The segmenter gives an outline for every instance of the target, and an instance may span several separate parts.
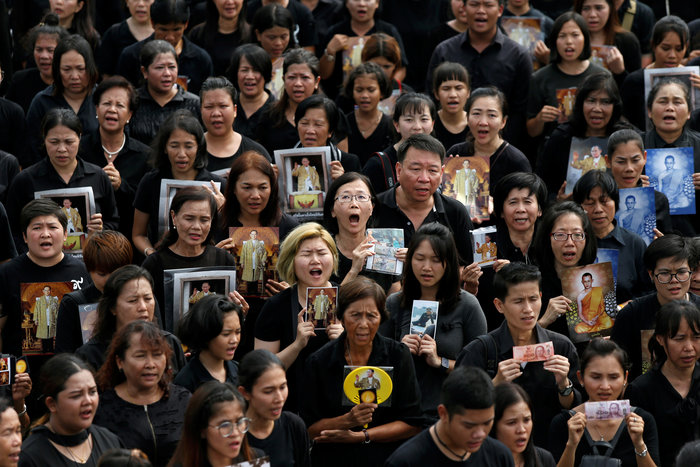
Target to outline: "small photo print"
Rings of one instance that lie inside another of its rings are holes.
[[[648,149],[645,170],[649,178],[650,187],[665,194],[669,200],[670,215],[696,214],[695,200],[695,190],[693,182],[694,164],[694,152],[692,147],[677,147],[675,148]]]
[[[422,335],[427,334],[434,338],[438,316],[439,302],[435,301],[421,300],[414,300],[412,306],[410,330],[410,334]]]
[[[362,63],[362,53],[366,39],[365,37],[353,36],[355,37],[348,37],[346,46],[342,52],[342,59],[343,81],[344,83],[346,81],[351,71],[356,67]]]
[[[236,290],[245,297],[266,297],[265,286],[268,280],[278,281],[279,279],[276,267],[279,251],[279,227],[230,227],[229,236],[233,241],[234,246],[232,250],[235,257],[235,262],[238,266]]]
[[[323,147],[302,148],[274,151],[275,162],[279,170],[279,182],[280,197],[285,211],[295,217],[305,220],[317,219],[323,217],[323,208],[326,192],[331,182],[330,173],[330,149],[327,145]]]
[[[170,228],[171,219],[170,214],[170,207],[173,199],[179,189],[187,187],[200,187],[204,185],[211,186],[210,182],[186,180],[166,179],[162,179],[160,186],[160,194],[158,218],[158,238],[162,238],[163,236]],[[221,190],[221,182],[214,182],[217,188]]]
[[[284,57],[279,57],[272,62],[272,70],[270,82],[267,83],[265,87],[275,99],[275,101],[279,99],[282,95],[284,91],[284,76],[283,71]]]
[[[558,123],[564,123],[568,121],[572,114],[578,88],[574,87],[570,88],[556,89],[556,95],[560,114],[558,119]]]
[[[403,229],[373,228],[367,230],[367,235],[371,237],[373,244],[370,250],[376,253],[368,258],[364,269],[393,275],[400,275],[403,271],[403,262],[396,259],[396,250],[400,248],[404,248],[404,234]]]
[[[337,301],[338,287],[308,287],[307,291],[305,321],[314,323],[314,330],[324,330],[330,325],[336,323]]]
[[[393,380],[394,367],[356,366],[349,366],[345,365],[343,369],[343,396],[341,404],[344,406],[350,406],[366,402],[375,403],[387,407],[392,406]]]
[[[96,208],[93,190],[91,186],[86,187],[72,188],[39,191],[35,192],[35,198],[51,199],[61,207],[61,211],[66,215],[67,221],[67,225],[66,229],[67,237],[63,249],[66,254],[70,254],[74,256],[82,257],[82,252],[88,233],[87,224],[90,219],[92,214],[96,213]]]
[[[82,338],[83,344],[87,343],[91,337],[97,320],[97,309],[98,303],[91,303],[89,304],[83,304],[78,306],[79,315]]]
[[[22,344],[22,355],[49,355],[54,354],[57,316],[59,305],[64,295],[73,291],[72,282],[45,282],[41,283],[20,283],[22,317],[21,326],[23,335]]]
[[[497,253],[496,236],[497,230],[496,226],[490,226],[477,229],[472,231],[474,258],[480,267],[490,266],[493,265],[497,258]]]
[[[3,355],[0,359],[0,386],[10,385],[12,381],[11,374],[11,367],[12,369],[11,357],[8,355]]]
[[[269,456],[264,456],[248,461],[241,462],[233,465],[230,467],[270,467],[271,465]]]
[[[501,26],[504,30],[507,36],[525,48],[530,54],[533,60],[533,63],[537,62],[534,56],[534,50],[537,42],[545,39],[544,33],[542,32],[541,19],[533,17],[508,17],[502,16],[500,20]]]
[[[700,90],[692,86],[690,78],[691,74],[700,75],[700,66],[684,66],[686,67],[644,69],[644,82],[645,110],[647,107],[647,98],[652,88],[659,81],[668,78],[674,78],[684,83],[690,91],[690,106],[689,111],[693,112],[700,103]],[[651,121],[647,116],[646,121],[647,131],[651,130],[653,126]]]
[[[607,59],[610,52],[614,47],[610,45],[591,45],[591,56],[589,59],[591,62],[607,70],[608,69]]]
[[[615,291],[615,283],[611,263],[599,263],[578,267],[570,268],[563,271],[561,277],[563,295],[573,301],[566,315],[570,338],[574,343],[588,341],[595,337],[605,337],[610,335],[617,313],[617,307]]]
[[[607,138],[599,138],[597,137],[585,138],[572,137],[569,155],[565,194],[572,193],[576,182],[586,173],[591,170],[598,170],[605,171],[607,168],[606,162],[607,152]]]
[[[489,201],[490,171],[489,157],[473,156],[471,157],[454,157],[446,159],[443,177],[442,194],[457,200],[464,204],[471,218],[476,218],[482,220],[488,220],[490,216],[488,211]]]
[[[656,216],[654,188],[650,187],[637,187],[633,188],[625,188],[619,190],[619,202],[620,206],[615,216],[619,225],[624,228],[639,235],[645,242],[648,246],[653,240],[655,235],[653,231],[656,227]]]

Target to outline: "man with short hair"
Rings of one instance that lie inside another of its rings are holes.
[[[461,367],[451,372],[443,383],[438,408],[439,421],[402,445],[386,460],[385,467],[429,466],[433,467],[452,466],[506,467],[514,465],[513,457],[509,450],[500,442],[488,436],[494,422],[495,390],[488,376],[483,370],[473,367]]]
[[[214,74],[212,61],[208,53],[203,49],[191,42],[184,34],[190,18],[190,10],[186,0],[156,0],[150,7],[150,14],[154,32],[151,36],[124,49],[119,57],[116,74],[125,77],[135,86],[139,86],[141,79],[140,53],[143,46],[153,40],[164,40],[170,43],[176,50],[178,57],[178,71],[179,77],[186,77],[189,81],[185,90],[198,95],[202,84],[206,78]]]
[[[0,288],[4,291],[0,296],[0,351],[17,356],[22,355],[22,340],[24,333],[22,326],[22,299],[20,291],[21,284],[41,283],[72,282],[74,291],[86,286],[92,281],[82,261],[63,253],[63,245],[66,238],[67,219],[58,204],[49,199],[34,199],[25,206],[20,213],[20,226],[29,251],[0,266]]]
[[[414,134],[400,144],[397,150],[398,161],[396,167],[398,185],[378,195],[378,204],[374,212],[380,228],[402,228],[404,232],[404,241],[407,246],[413,234],[422,224],[433,222],[438,222],[448,227],[453,234],[459,255],[460,264],[467,265],[473,263],[473,255],[470,231],[473,227],[465,206],[456,200],[447,197],[438,192],[442,179],[445,150],[442,144],[432,136],[421,134]]]
[[[629,381],[650,369],[651,363],[647,350],[648,342],[654,331],[657,313],[662,305],[674,300],[688,300],[700,307],[700,297],[689,292],[691,271],[697,267],[699,260],[699,253],[690,239],[673,234],[656,238],[647,248],[644,254],[644,264],[656,290],[650,294],[633,300],[619,312],[612,329],[611,339],[627,351],[630,360]]]
[[[505,0],[465,0],[467,23],[467,31],[444,41],[435,48],[428,69],[425,89],[432,90],[432,75],[436,67],[444,61],[457,62],[465,66],[470,76],[472,90],[493,84],[505,94],[510,111],[503,138],[518,148],[525,139],[525,120],[529,88],[529,78],[532,73],[532,61],[528,51],[505,35],[498,27],[498,21],[503,13]]]

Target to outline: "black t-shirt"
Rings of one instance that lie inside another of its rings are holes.
[[[195,354],[188,362],[178,373],[174,379],[173,384],[183,387],[193,393],[198,387],[206,382],[216,380],[204,366],[199,358],[199,354]],[[231,384],[235,387],[238,387],[238,363],[234,361],[224,361],[224,366],[226,377],[226,382]]]
[[[82,330],[79,313],[79,306],[87,304],[96,304],[99,300],[102,294],[93,284],[91,284],[81,290],[77,290],[64,296],[59,306],[56,328],[56,337],[55,344],[57,353],[66,352],[72,353],[84,344],[82,334]]]
[[[283,411],[279,419],[275,420],[272,433],[266,439],[258,439],[249,432],[247,438],[250,446],[264,451],[266,455],[270,456],[271,465],[282,467],[310,467],[309,444],[308,433],[302,419],[298,416],[289,412]]]
[[[45,89],[49,86],[42,80],[38,68],[26,68],[28,69],[16,71],[13,75],[6,97],[7,99],[20,105],[26,114],[33,99],[37,94]]]
[[[261,145],[243,134],[238,150],[233,154],[227,157],[218,157],[214,156],[210,153],[208,153],[207,168],[210,172],[215,173],[225,170],[227,174],[233,163],[239,156],[247,151],[253,150],[261,154],[269,161],[273,162],[267,150]]]
[[[454,461],[447,458],[440,450],[433,440],[428,428],[418,435],[401,445],[385,463],[385,467],[411,467],[419,465],[428,465],[432,467],[456,467],[460,466],[497,467],[510,467],[514,466],[513,456],[508,448],[499,441],[489,437],[485,439],[479,450],[474,453],[465,461]]]
[[[310,10],[300,2],[296,0],[289,0],[287,7],[294,20],[295,28],[294,35],[299,46],[304,47],[313,46],[317,46],[317,36],[314,18]],[[262,6],[262,0],[249,0],[247,6],[247,20],[251,25],[255,14]]]
[[[176,324],[172,308],[167,308],[164,293],[164,271],[170,269],[176,269],[191,268],[209,266],[235,266],[235,258],[225,250],[207,244],[203,253],[197,256],[189,257],[181,256],[175,253],[168,247],[162,249],[148,256],[143,262],[142,267],[148,270],[153,277],[154,283],[154,294],[161,312],[165,315],[160,317],[163,324],[163,328],[172,332]]]
[[[467,124],[462,131],[458,133],[453,133],[448,130],[443,123],[440,117],[438,116],[435,121],[434,126],[434,136],[442,143],[445,148],[450,148],[454,146],[465,142],[469,133],[469,128]]]
[[[22,467],[44,467],[48,465],[55,467],[74,467],[77,463],[72,459],[61,454],[50,441],[51,431],[44,425],[40,425],[32,430],[28,438],[23,442],[18,465]],[[90,455],[85,464],[77,465],[95,466],[103,453],[111,449],[124,447],[120,439],[107,429],[93,424],[87,429],[92,438],[92,447]]]
[[[270,108],[275,101],[275,97],[268,93],[265,103],[249,117],[245,112],[239,100],[236,101],[237,109],[237,113],[234,122],[234,131],[250,138],[255,138],[260,127],[260,122],[264,115],[268,112]]]
[[[273,109],[270,107],[261,117],[255,130],[255,138],[274,158],[274,150],[292,149],[299,140],[297,129],[285,118],[280,126],[273,125],[273,117],[270,112]]]
[[[90,284],[91,280],[84,263],[71,256],[67,255],[56,265],[48,267],[42,267],[30,260],[27,254],[23,254],[0,266],[0,286],[3,292],[0,296],[0,302],[2,309],[0,316],[8,318],[2,330],[2,352],[18,356],[22,354],[22,344],[24,333],[21,327],[23,312],[20,285],[26,283],[72,282],[74,290],[78,290]]]
[[[397,152],[393,144],[382,151],[388,159],[388,161],[382,159],[378,154],[374,154],[367,160],[362,169],[362,173],[369,178],[376,193],[381,193],[393,187],[397,182],[395,167],[398,160]],[[386,175],[391,175],[391,183]]]
[[[394,130],[392,118],[387,115],[382,115],[381,119],[372,134],[365,138],[358,128],[355,113],[352,112],[347,115],[349,127],[348,144],[348,151],[353,154],[356,154],[360,160],[362,167],[374,153],[382,150],[393,143]]]
[[[7,189],[8,189],[15,176],[19,174],[20,170],[18,159],[13,155],[0,150],[0,202],[5,202]]]
[[[4,206],[0,202],[0,262],[11,259],[17,256],[17,253],[13,239],[7,215]]]
[[[218,25],[214,24],[210,26],[206,23],[201,23],[193,28],[189,34],[189,39],[197,45],[208,52],[213,62],[214,76],[224,76],[230,64],[232,56],[236,48],[244,42],[246,38],[243,37],[240,28],[232,33],[224,34],[218,31]],[[212,41],[208,44],[206,33],[208,27],[216,28]]]
[[[10,100],[4,98],[0,98],[0,150],[5,151],[19,158],[23,156],[26,149],[26,126],[25,113],[21,107],[16,103]]]
[[[121,51],[131,45],[138,41],[131,32],[126,21],[122,21],[111,26],[107,29],[103,36],[95,58],[99,70],[102,74],[111,75],[116,74],[117,65]]]

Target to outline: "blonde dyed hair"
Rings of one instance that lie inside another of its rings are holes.
[[[339,259],[338,258],[338,251],[335,242],[330,233],[319,224],[314,222],[308,222],[300,225],[291,232],[281,244],[279,258],[277,264],[277,270],[281,279],[286,281],[291,284],[295,284],[297,280],[296,274],[294,268],[294,260],[303,242],[310,239],[321,238],[327,245],[333,257],[333,274],[337,273]]]

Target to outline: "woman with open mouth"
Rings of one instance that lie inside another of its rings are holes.
[[[515,172],[531,172],[530,163],[525,155],[517,148],[513,146],[502,138],[502,131],[506,124],[508,118],[506,96],[494,86],[475,89],[470,95],[466,104],[468,119],[469,134],[466,141],[449,148],[446,153],[451,156],[458,157],[480,157],[488,159],[490,167],[489,186],[496,186],[500,179],[506,175]],[[472,221],[477,220],[475,215],[474,206],[468,207]],[[494,208],[489,206],[490,212]]]
[[[184,387],[192,393],[205,382],[215,380],[238,386],[238,365],[233,359],[241,339],[241,330],[245,315],[243,307],[235,304],[223,296],[216,294],[212,296],[205,296],[195,303],[178,324],[178,334],[181,340],[193,354],[187,364],[178,374],[173,383]]]
[[[177,316],[163,313],[171,308],[165,302],[164,279],[166,270],[211,266],[231,267],[235,266],[235,259],[226,250],[213,246],[213,226],[217,225],[218,208],[214,196],[203,187],[187,187],[178,190],[170,205],[170,228],[157,246],[156,251],[145,259],[142,266],[153,275],[155,296],[161,311],[161,321],[165,329],[174,330]]]
[[[565,195],[567,172],[569,164],[569,150],[573,136],[582,139],[593,137],[606,138],[619,129],[633,129],[631,125],[622,118],[622,103],[619,91],[614,79],[608,72],[592,74],[582,80],[578,89],[569,121],[559,124],[552,133],[537,161],[536,171],[546,183],[550,200],[560,200],[569,199],[571,195]]]
[[[643,260],[643,256],[646,249],[646,243],[637,233],[624,228],[615,218],[620,202],[619,190],[612,176],[608,173],[602,171],[592,170],[583,175],[575,185],[573,193],[573,200],[582,206],[589,219],[596,237],[598,248],[613,249],[619,251],[617,274],[615,285],[617,303],[624,304],[628,301],[651,293],[654,289]]]
[[[337,248],[331,235],[318,223],[309,222],[300,225],[293,230],[281,244],[277,267],[280,278],[291,285],[265,302],[255,325],[255,348],[268,350],[276,354],[287,369],[289,395],[284,408],[291,411],[298,411],[303,399],[308,398],[308,394],[301,392],[302,382],[309,376],[302,368],[308,356],[329,341],[337,338],[343,331],[342,325],[337,321],[322,329],[315,329],[314,322],[306,320],[307,291],[308,287],[332,287],[336,285],[330,282],[331,275],[337,270],[338,260]]]
[[[651,51],[653,62],[644,68],[630,73],[620,88],[624,107],[623,112],[625,117],[638,128],[642,129],[646,128],[647,116],[645,103],[644,70],[682,67],[688,51],[690,36],[688,25],[680,18],[676,16],[665,16],[657,21],[652,32],[651,45]],[[690,82],[694,88],[700,88],[700,74],[690,73]]]
[[[50,465],[97,465],[100,456],[107,450],[121,447],[122,441],[107,429],[93,424],[99,401],[97,386],[92,371],[86,362],[73,354],[63,353],[50,358],[41,368],[41,397],[48,410],[36,423],[22,446],[18,461],[24,466],[39,467]]]
[[[336,104],[325,96],[313,95],[303,100],[296,109],[295,120],[299,141],[295,147],[309,147],[330,146],[331,160],[330,167],[332,180],[336,179],[346,172],[360,172],[362,168],[358,157],[341,150],[333,143],[334,136],[340,127],[342,117]]]
[[[178,110],[183,109],[189,110],[196,117],[200,118],[200,100],[198,96],[189,92],[178,83],[178,56],[174,47],[168,42],[161,40],[152,40],[144,45],[140,55],[141,72],[144,83],[137,91],[139,100],[139,107],[134,112],[130,121],[130,136],[146,144],[150,145],[169,116]]]
[[[633,400],[631,386],[626,394],[628,372],[627,367],[628,361],[626,352],[613,341],[595,337],[589,344],[581,356],[580,370],[578,374],[579,382],[588,395],[588,403],[618,401],[629,397],[632,408],[628,413],[621,413],[620,417],[598,420],[587,418],[585,404],[578,405],[568,412],[562,412],[553,419],[549,431],[549,449],[558,461],[557,467],[572,467],[581,463],[584,456],[606,452],[607,445],[613,447],[605,457],[620,460],[622,466],[653,467],[657,465],[672,465],[673,456],[660,463],[664,458],[660,451],[660,440],[663,435],[660,424],[657,436],[657,423],[669,416],[651,413],[643,404],[638,404]],[[605,442],[610,444],[597,446],[597,451],[593,451],[593,446],[599,442]],[[653,398],[658,398],[658,392],[648,394]]]
[[[2,459],[2,465],[8,467],[16,467],[18,463],[22,444],[22,427],[17,412],[10,401],[5,397],[0,400],[0,429],[2,430],[3,436],[0,442],[0,459]]]
[[[390,318],[381,327],[381,334],[406,345],[412,355],[421,391],[421,407],[424,413],[434,421],[438,420],[437,406],[443,382],[455,366],[455,362],[460,351],[475,338],[487,332],[486,319],[477,299],[471,294],[461,289],[458,259],[454,254],[456,248],[452,234],[448,228],[438,223],[429,223],[421,226],[411,239],[405,261],[402,290],[389,296],[386,305]],[[427,321],[424,329],[415,329],[412,322],[412,309],[415,300],[438,301],[437,321]]]
[[[159,209],[160,192],[163,179],[198,181],[213,188],[212,182],[224,183],[224,179],[206,170],[206,143],[203,130],[197,119],[188,110],[180,110],[173,113],[161,126],[157,137],[154,142],[151,162],[155,168],[144,176],[138,186],[134,201],[134,219],[132,233],[132,239],[137,251],[145,257],[156,252],[154,247],[170,227],[169,223],[170,216],[159,219]],[[226,189],[222,185],[221,192]],[[199,240],[204,241],[205,235]]]
[[[141,449],[155,465],[164,466],[169,461],[177,445],[183,425],[185,409],[191,393],[185,388],[172,384],[172,369],[167,365],[172,351],[156,324],[140,320],[129,323],[114,335],[106,360],[98,373],[97,379],[101,392],[101,402],[95,416],[95,423],[109,430],[120,438],[125,447]]]
[[[154,2],[154,0],[126,0],[126,5],[130,16],[124,20],[109,27],[104,33],[96,58],[99,70],[106,77],[116,74],[118,60],[122,50],[130,45],[148,38],[154,31],[150,15],[150,7]]]
[[[177,467],[226,467],[245,461],[251,461],[263,456],[263,452],[250,446],[246,434],[250,426],[251,420],[245,416],[246,401],[233,385],[216,381],[210,381],[201,386],[192,396],[186,410],[181,438],[170,465]]]
[[[337,314],[343,325],[345,332],[309,357],[307,361],[303,390],[304,395],[301,414],[308,428],[309,435],[314,443],[311,455],[313,465],[358,466],[379,467],[407,439],[420,432],[423,420],[418,382],[410,352],[406,346],[377,332],[381,322],[386,319],[384,290],[368,277],[359,277],[341,286],[339,291]],[[353,368],[370,366],[354,379],[353,391],[346,390],[348,397],[357,397],[357,405],[344,405],[341,398],[348,365]],[[382,404],[386,396],[380,392],[388,382],[379,375],[379,369],[370,367],[393,367],[391,407]],[[372,396],[373,402],[364,402],[355,388],[367,389],[365,396]]]
[[[696,172],[692,174],[696,200],[700,195],[700,154],[700,136],[695,132],[691,130],[688,123],[691,116],[690,105],[690,90],[684,82],[674,78],[667,78],[656,81],[647,98],[647,114],[653,127],[644,136],[644,145],[646,149],[665,148],[691,147],[693,151]],[[700,233],[700,218],[696,216],[690,216],[690,229],[683,229],[683,235],[694,236]],[[674,204],[670,198],[669,203]],[[680,225],[674,227],[681,229]]]
[[[234,122],[237,117],[237,108],[236,103],[238,94],[233,85],[228,79],[219,76],[207,78],[200,89],[201,110],[202,118],[206,131],[204,135],[206,143],[208,160],[207,169],[212,172],[223,177],[227,177],[232,164],[239,156],[248,151],[255,151],[263,155],[269,160],[271,159],[265,148],[250,138],[234,130]]]
[[[508,381],[495,387],[495,414],[490,436],[500,441],[508,447],[512,454],[516,465],[524,467],[552,467],[556,465],[551,453],[545,449],[535,445],[532,437],[533,423],[531,399],[527,393],[520,385]]]
[[[435,121],[435,137],[442,142],[445,147],[449,148],[466,140],[469,134],[468,119],[467,113],[465,108],[470,92],[469,75],[466,69],[460,64],[452,62],[444,62],[437,67],[433,74],[433,95],[438,100],[440,109],[436,112],[438,117]]]
[[[526,124],[528,134],[534,138],[549,136],[555,128],[557,122],[561,123],[567,121],[570,116],[571,109],[559,102],[557,92],[572,88],[578,88],[586,77],[592,74],[601,72],[608,73],[605,69],[592,63],[589,59],[591,55],[590,38],[588,27],[584,19],[577,13],[571,11],[563,14],[556,19],[548,39],[548,43],[553,46],[550,53],[550,64],[533,73],[530,84],[530,93],[528,99],[527,120]]]
[[[44,155],[41,136],[43,120],[49,110],[57,108],[69,109],[79,117],[84,132],[91,132],[97,129],[98,123],[95,117],[96,109],[90,95],[98,79],[98,72],[90,46],[85,39],[77,35],[71,35],[60,40],[54,51],[52,65],[53,84],[47,87],[37,94],[32,101],[27,112],[27,132],[29,143],[29,153],[25,158],[23,168],[42,159]]]
[[[240,383],[239,390],[248,403],[246,415],[251,421],[247,436],[250,446],[260,449],[270,456],[270,465],[274,467],[297,466],[310,467],[309,438],[303,421],[297,414],[282,410],[288,395],[287,381],[284,366],[277,356],[266,350],[258,349],[248,354],[240,361]]]
[[[560,277],[563,271],[569,268],[593,263],[597,253],[596,237],[588,217],[583,209],[577,203],[566,201],[550,206],[539,222],[532,247],[534,263],[539,267],[542,273],[542,305],[538,325],[569,337],[569,330],[565,316],[572,301],[563,296]]]

